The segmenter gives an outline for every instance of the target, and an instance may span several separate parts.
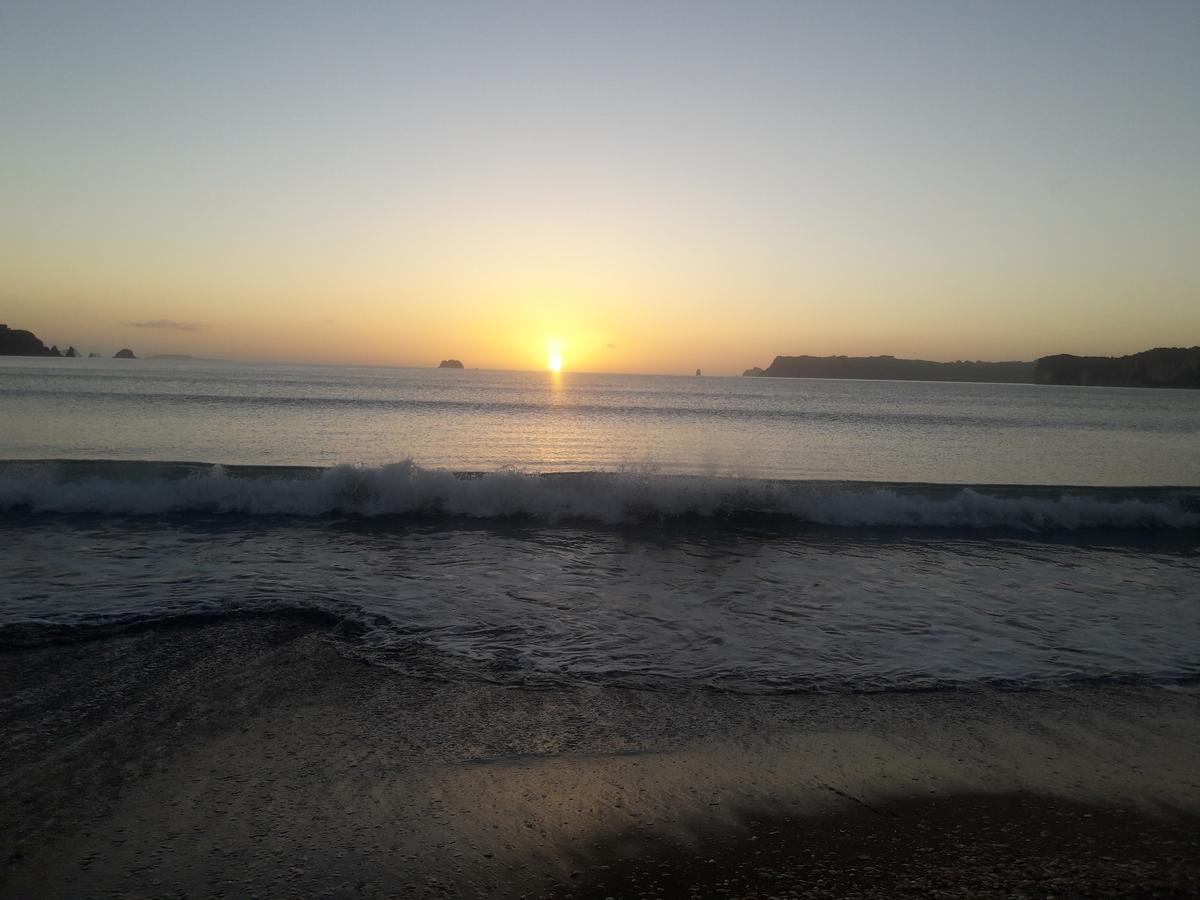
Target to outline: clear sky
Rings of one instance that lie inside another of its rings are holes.
[[[1158,346],[1200,343],[1200,1],[1179,2],[662,2],[432,3],[3,1],[0,5],[0,320],[60,345],[245,358],[428,365],[450,355],[478,367],[539,368],[556,340],[567,368],[597,371],[737,371],[787,353],[1013,359],[1058,352],[1117,354]]]

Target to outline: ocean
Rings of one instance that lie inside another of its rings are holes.
[[[985,384],[531,373],[140,360],[6,359],[0,367],[0,644],[21,645],[193,617],[304,615],[329,619],[352,651],[385,666],[438,677],[520,684],[595,683],[658,691],[713,689],[746,693],[910,690],[989,684],[1018,689],[1081,679],[1179,684],[1200,677],[1200,392]]]

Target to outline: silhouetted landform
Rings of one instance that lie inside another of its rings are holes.
[[[891,356],[853,357],[777,356],[766,370],[750,369],[745,371],[745,376],[937,381],[1018,383],[1033,383],[1035,363],[1014,361],[998,362],[968,361],[942,362],[898,358]]]
[[[61,356],[56,346],[48,349],[38,337],[28,330],[12,329],[6,324],[0,324],[0,355],[21,356],[38,356],[42,357]]]
[[[135,359],[137,358],[131,349],[125,348],[115,353],[113,358],[122,359]]]
[[[765,371],[761,368],[756,366],[746,370],[742,373],[743,377],[758,377],[763,375]]]
[[[81,356],[81,355],[73,346],[69,346],[68,349],[64,355],[68,358],[77,358]]]
[[[459,360],[455,359],[448,359],[440,361],[438,368],[449,369],[463,369],[464,367],[463,363]]]
[[[1189,348],[1157,348],[1121,357],[1084,357],[1065,354],[1043,357],[1036,361],[1035,379],[1038,384],[1100,386],[1187,388],[1200,388],[1200,345]]]
[[[95,352],[91,352],[88,354],[88,358],[102,358],[100,354]]]

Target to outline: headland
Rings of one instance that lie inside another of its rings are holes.
[[[899,358],[887,355],[867,357],[830,356],[777,356],[767,369],[753,367],[742,372],[745,377],[778,377],[1005,383],[1095,386],[1200,388],[1200,346],[1188,348],[1158,348],[1120,357],[1085,357],[1066,354],[1042,357],[1033,362],[1013,361],[992,362],[959,360],[947,362]]]

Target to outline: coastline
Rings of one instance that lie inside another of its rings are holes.
[[[984,690],[847,695],[801,694],[750,697],[702,690],[670,694],[586,685],[533,689],[401,674],[356,659],[328,625],[298,619],[247,618],[166,625],[0,651],[0,895],[349,896],[747,896],[900,896],[955,895],[1196,896],[1200,890],[1200,783],[1192,751],[1200,741],[1200,692],[1186,689],[1091,684],[1021,692]]]

